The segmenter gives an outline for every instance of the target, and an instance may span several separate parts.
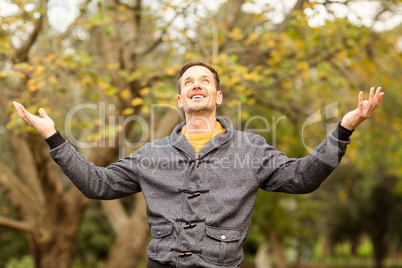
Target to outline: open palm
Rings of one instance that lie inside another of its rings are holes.
[[[41,134],[43,138],[47,138],[56,133],[54,121],[47,115],[46,111],[42,108],[39,109],[39,113],[41,117],[36,116],[27,111],[23,105],[14,101],[13,104],[18,113],[21,118],[31,126],[37,130],[39,134]]]
[[[384,94],[385,93],[381,92],[382,88],[378,87],[376,91],[373,86],[370,91],[368,100],[364,100],[363,96],[363,92],[361,91],[358,96],[358,107],[354,110],[347,113],[343,118],[341,122],[342,126],[350,130],[353,130],[365,120],[369,118],[373,110],[377,108],[381,101]]]

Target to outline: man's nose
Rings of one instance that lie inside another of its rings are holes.
[[[193,84],[194,89],[201,89],[199,83],[198,79],[197,81],[196,79]]]

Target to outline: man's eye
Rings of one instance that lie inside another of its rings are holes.
[[[187,81],[183,84],[186,86],[191,84],[191,81]]]
[[[209,80],[207,79],[203,79],[203,83],[209,83]]]

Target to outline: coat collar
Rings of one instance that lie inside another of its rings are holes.
[[[220,148],[223,147],[228,146],[227,142],[231,139],[234,133],[234,130],[233,126],[229,124],[226,120],[221,117],[217,117],[216,120],[221,123],[222,127],[227,131],[225,133],[218,135],[211,139],[200,151],[198,155],[201,158],[216,148]],[[169,138],[172,145],[176,148],[186,153],[189,158],[195,158],[196,154],[193,147],[187,139],[181,132],[182,129],[186,122],[182,122],[175,127],[171,134]]]

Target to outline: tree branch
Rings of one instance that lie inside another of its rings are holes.
[[[293,105],[282,105],[278,102],[272,101],[265,99],[254,97],[259,105],[266,106],[264,107],[269,107],[277,111],[283,112],[292,122],[296,123],[298,122],[306,116],[306,112],[304,110],[297,106]]]
[[[305,0],[298,0],[291,11],[288,13],[282,23],[278,25],[277,29],[276,27],[276,32],[280,33],[284,31],[285,31],[288,26],[292,18],[293,20],[294,15],[293,13],[298,10],[302,10]]]
[[[245,0],[236,0],[229,3],[229,9],[226,15],[226,19],[224,23],[226,26],[226,32],[230,33],[234,27],[239,17],[241,10],[242,5],[244,4]],[[215,57],[217,55],[218,55],[219,51],[223,50],[226,45],[230,42],[231,38],[229,37],[228,37],[225,42],[220,45],[216,46],[214,50]],[[217,43],[217,39],[216,37],[216,41]]]
[[[26,232],[28,232],[32,231],[32,227],[29,223],[12,219],[0,216],[0,226],[7,227],[16,230]]]
[[[29,51],[37,39],[40,33],[43,28],[44,23],[46,23],[45,17],[46,19],[47,15],[47,0],[41,0],[40,3],[40,7],[44,10],[39,19],[36,21],[34,29],[30,36],[25,43],[20,48],[16,50],[12,58],[13,62],[15,63],[24,62],[28,60],[28,57]]]
[[[183,113],[174,109],[169,108],[169,111],[164,115],[162,119],[155,123],[155,125],[161,126],[156,129],[155,133],[152,138],[155,139],[160,139],[170,135],[170,134],[176,125],[180,123],[184,118],[185,117],[182,117]]]
[[[26,141],[20,137],[16,135],[10,135],[11,144],[14,151],[15,158],[19,173],[22,179],[26,184],[30,188],[40,204],[44,205],[44,201],[43,192],[40,186],[40,182],[39,177],[37,172],[37,168],[31,151]]]
[[[21,217],[26,218],[30,218],[34,219],[40,215],[41,206],[38,201],[32,193],[17,177],[7,166],[0,162],[0,188],[8,198],[13,205],[19,213]]]
[[[37,21],[34,29],[27,41],[17,50],[15,52],[12,58],[13,62],[15,63],[24,62],[28,60],[28,57],[29,51],[32,46],[35,42],[42,28],[43,22],[43,16],[41,16]]]
[[[129,218],[127,213],[124,208],[120,200],[109,200],[105,201],[102,201],[102,205],[105,210],[106,212],[107,210],[106,216],[108,219],[108,221],[112,228],[115,233],[118,233],[122,228],[128,221]]]
[[[149,47],[142,52],[138,53],[140,57],[141,56],[144,56],[150,53],[156,49],[163,41],[163,38],[167,32],[168,29],[173,23],[180,14],[184,13],[184,12],[191,3],[190,3],[185,7],[183,8],[182,12],[177,12],[173,18],[168,22],[166,26],[163,30],[158,39],[153,42]],[[137,53],[133,52],[133,57],[135,57]]]
[[[230,32],[234,27],[234,26],[238,19],[240,14],[242,5],[245,3],[245,0],[237,0],[235,1],[230,1],[229,8],[230,6],[230,9],[226,17],[225,25],[227,26],[227,30]]]
[[[80,13],[80,15],[76,17],[76,18],[69,26],[59,37],[62,39],[64,39],[68,37],[72,32],[78,23],[78,21],[82,19],[83,13]]]

